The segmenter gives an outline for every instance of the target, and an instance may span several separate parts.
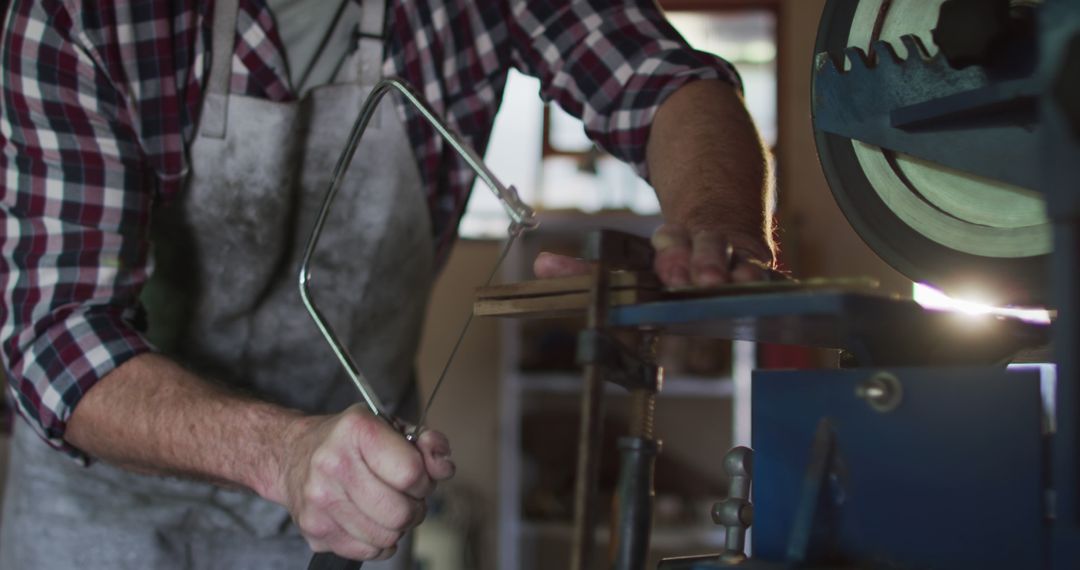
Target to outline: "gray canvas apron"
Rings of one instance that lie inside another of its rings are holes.
[[[362,101],[381,74],[381,40],[383,16],[383,0],[366,0],[358,17],[361,29],[360,47],[338,74],[336,83],[310,90],[296,103],[276,103],[228,93],[238,0],[219,0],[215,9],[211,72],[197,137],[190,149],[190,179],[186,191],[173,206],[155,213],[155,272],[144,298],[150,312],[151,338],[168,354],[202,375],[308,413],[338,411],[357,401],[357,395],[303,308],[295,284],[299,260],[337,158]],[[303,569],[311,555],[284,509],[250,494],[196,482],[139,476],[99,462],[85,469],[48,448],[26,428],[16,428],[0,538],[0,569]],[[433,270],[433,248],[429,215],[413,153],[393,105],[387,101],[369,130],[351,166],[313,262],[313,289],[317,301],[389,406],[408,406],[415,352]],[[388,562],[367,564],[364,568],[408,568],[404,547],[401,555]]]

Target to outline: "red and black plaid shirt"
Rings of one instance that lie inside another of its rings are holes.
[[[153,349],[138,330],[139,292],[150,271],[148,225],[150,206],[182,191],[186,170],[185,148],[193,139],[209,63],[211,0],[10,0],[0,39],[0,215],[4,228],[0,241],[0,342],[11,393],[19,411],[52,444],[63,449],[65,425],[81,396],[99,379],[132,356]],[[481,152],[485,148],[510,67],[542,79],[542,96],[584,120],[589,135],[603,148],[645,172],[644,150],[652,117],[665,97],[686,83],[701,78],[739,82],[731,66],[716,57],[690,49],[651,0],[390,0],[384,73],[409,80]],[[293,98],[272,15],[261,0],[242,0],[233,63],[232,91],[277,101]],[[473,176],[421,120],[408,116],[407,125],[441,247],[448,245]]]

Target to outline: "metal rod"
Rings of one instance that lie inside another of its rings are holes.
[[[311,260],[327,219],[331,207],[361,140],[383,97],[391,90],[397,90],[465,161],[500,200],[511,219],[510,235],[538,226],[533,210],[521,200],[514,188],[503,185],[486,166],[475,151],[453,132],[408,84],[399,79],[387,78],[377,83],[362,107],[348,138],[345,148],[335,166],[330,184],[304,252],[298,279],[300,294],[306,308],[368,407],[377,416],[387,418],[387,412],[372,386],[341,341],[331,325],[317,306],[311,294]]]
[[[604,381],[599,363],[592,363],[585,366],[583,393],[581,403],[580,431],[575,482],[574,505],[574,530],[571,555],[570,570],[588,570],[593,550],[594,530],[596,517],[594,501],[599,469],[598,451],[601,445],[603,429]],[[590,329],[597,329],[606,325],[608,298],[608,271],[603,261],[593,265],[587,325]]]

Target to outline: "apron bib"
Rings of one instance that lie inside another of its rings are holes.
[[[301,256],[337,160],[362,102],[381,76],[384,0],[366,0],[338,23],[360,20],[360,46],[338,73],[334,84],[311,89],[297,102],[278,103],[228,93],[238,0],[216,0],[211,69],[197,136],[190,148],[190,176],[185,193],[153,216],[155,270],[143,296],[150,315],[150,337],[164,352],[205,377],[309,413],[337,412],[358,401],[358,395],[304,308],[295,285]],[[16,427],[0,542],[0,569],[168,569],[305,568],[311,554],[283,508],[246,492],[225,490],[209,484],[133,474],[99,462],[86,469],[49,449],[28,428]],[[434,264],[430,220],[413,152],[393,104],[386,101],[369,128],[346,177],[312,262],[314,296],[387,406],[407,417],[416,411],[412,375]],[[407,543],[392,561],[364,564],[371,570],[409,568]]]

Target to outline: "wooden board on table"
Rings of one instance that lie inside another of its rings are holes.
[[[805,281],[767,281],[731,284],[714,287],[688,287],[662,290],[654,276],[627,272],[612,272],[609,297],[613,306],[658,301],[723,296],[787,293],[828,290],[867,293],[877,288],[876,281],[865,278],[827,279],[809,279]],[[504,284],[479,288],[473,310],[475,316],[548,317],[570,316],[581,312],[588,308],[590,276],[583,275]]]
[[[475,300],[473,310],[475,316],[549,317],[562,317],[581,313],[588,307],[590,295],[588,291],[549,295],[505,298],[488,298]],[[630,289],[612,290],[608,295],[612,306],[640,303],[657,299],[656,291]]]
[[[490,299],[507,299],[570,294],[590,291],[591,275],[577,275],[572,276],[500,284],[477,288],[476,293],[477,300]],[[646,274],[624,271],[612,271],[609,277],[609,287],[613,290],[640,289],[659,289],[659,284],[655,277]]]
[[[524,317],[541,316],[552,317],[572,315],[588,307],[591,275],[572,276],[495,285],[477,289],[477,299],[474,304],[474,316],[517,316]],[[613,305],[638,303],[653,299],[659,290],[659,283],[653,275],[616,270],[609,275],[609,296]]]

